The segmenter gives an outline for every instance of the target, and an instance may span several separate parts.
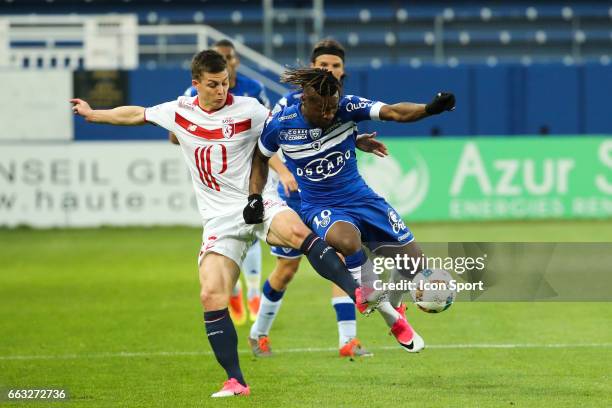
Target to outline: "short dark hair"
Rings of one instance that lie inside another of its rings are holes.
[[[214,43],[214,47],[228,47],[234,49],[235,49],[234,45],[230,40],[226,39],[222,39]]]
[[[344,63],[345,52],[344,48],[338,41],[331,39],[325,39],[316,43],[311,54],[311,62],[315,62],[316,58],[322,55],[335,55],[339,57]]]
[[[227,65],[224,56],[213,50],[204,50],[195,55],[192,60],[191,69],[192,79],[199,80],[203,73],[219,73],[226,69]]]

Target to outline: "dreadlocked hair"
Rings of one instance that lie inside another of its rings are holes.
[[[311,86],[320,96],[332,96],[337,93],[341,93],[342,84],[330,71],[318,68],[296,68],[286,70],[280,77],[281,82],[294,85],[303,89]]]

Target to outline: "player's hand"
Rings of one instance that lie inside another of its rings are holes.
[[[298,190],[298,185],[296,180],[292,173],[288,171],[287,171],[280,174],[279,175],[279,180],[283,187],[286,196],[289,196],[291,192],[294,192]]]
[[[90,106],[87,102],[81,99],[75,98],[76,99],[72,99],[69,101],[75,105],[72,108],[73,113],[79,115],[83,117],[87,120],[93,111]]]
[[[243,211],[243,217],[246,224],[258,224],[263,222],[264,208],[262,195],[258,194],[251,194],[248,198],[248,202]]]
[[[375,139],[377,134],[378,133],[374,132],[369,134],[363,134],[357,135],[356,140],[356,147],[360,150],[365,152],[372,153],[380,157],[384,157],[388,155],[388,151],[385,144]]]
[[[430,115],[434,115],[439,114],[445,111],[451,111],[455,109],[455,97],[453,93],[439,92],[430,103],[426,105],[425,110]]]

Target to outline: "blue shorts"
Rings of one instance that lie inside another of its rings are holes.
[[[277,257],[289,259],[294,259],[302,257],[302,251],[295,249],[276,246],[271,246],[271,254]],[[301,201],[298,193],[292,194],[288,199],[283,192],[282,194],[279,194],[280,198],[284,200],[290,208],[291,208],[299,214],[300,214]],[[293,197],[297,196],[297,198]]]
[[[352,202],[348,205],[334,206],[327,207],[315,205],[303,205],[302,210],[302,217],[318,236],[325,238],[328,231],[334,223],[341,221],[350,223],[361,233],[361,240],[372,252],[384,246],[402,246],[414,240],[414,236],[396,211],[386,200],[379,196],[374,195]]]

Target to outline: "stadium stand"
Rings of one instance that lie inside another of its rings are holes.
[[[455,65],[460,63],[557,62],[571,63],[595,61],[609,62],[612,37],[612,4],[607,1],[562,2],[556,1],[464,2],[433,1],[428,3],[392,1],[355,1],[337,0],[324,2],[324,35],[333,37],[348,44],[353,65],[372,65],[437,63]],[[148,25],[169,24],[209,24],[260,52],[264,52],[266,39],[262,32],[263,9],[261,1],[246,0],[206,1],[167,0],[149,1],[116,0],[3,0],[2,14],[45,13],[104,13],[111,9],[116,12],[137,14],[139,23]],[[282,64],[294,63],[297,58],[304,60],[303,49],[309,48],[300,43],[316,41],[311,21],[297,21],[294,14],[281,11],[274,14],[274,33],[270,39],[275,59]],[[172,52],[168,57],[141,55],[142,64],[153,60],[166,65],[181,65],[187,56]],[[312,8],[312,1],[286,0],[275,2],[275,6],[297,9]],[[179,46],[184,39],[169,37],[147,40],[170,46]]]
[[[434,120],[403,127],[392,124],[379,124],[376,128],[386,136],[446,135],[600,134],[612,132],[605,85],[611,82],[612,4],[608,1],[561,2],[557,1],[466,2],[431,1],[426,4],[421,2],[339,0],[323,2],[325,18],[321,36],[332,36],[346,44],[348,55],[347,91],[389,101],[405,99],[407,92],[412,100],[422,100],[441,87],[454,90],[459,97],[457,111],[444,122]],[[266,52],[266,35],[262,26],[265,13],[260,0],[190,1],[185,0],[145,1],[123,0],[1,0],[1,16],[64,14],[92,15],[113,12],[135,14],[139,25],[137,69],[129,68],[130,103],[146,105],[155,103],[187,85],[188,77],[185,70],[201,43],[190,27],[211,26],[259,53]],[[313,1],[277,0],[271,37],[272,57],[279,67],[307,62],[304,52],[316,38],[312,21],[297,21],[291,10],[306,10],[313,5]],[[76,139],[100,139],[114,136],[103,126],[84,129],[83,123],[75,122]],[[254,70],[276,83],[279,73],[264,69],[251,59],[244,58],[241,67]],[[155,129],[125,131],[132,138],[145,139],[166,137]],[[27,41],[13,42],[8,47],[46,45]],[[75,42],[58,40],[55,45],[70,48]],[[273,102],[283,93],[272,89],[270,95]],[[79,59],[69,67],[83,67]],[[0,23],[0,48],[3,28]],[[176,34],[184,28],[188,34]],[[155,81],[156,87],[145,86]],[[489,109],[493,102],[498,109]]]

